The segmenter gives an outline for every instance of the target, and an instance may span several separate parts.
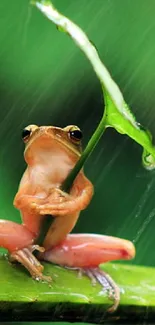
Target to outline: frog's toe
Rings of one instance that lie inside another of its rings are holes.
[[[82,269],[83,274],[87,275],[90,279],[92,283],[92,285],[94,285],[98,282],[102,287],[104,291],[105,289],[107,293],[108,291],[108,295],[109,299],[113,300],[113,302],[114,302],[112,306],[108,308],[108,312],[112,312],[116,311],[119,305],[120,301],[120,290],[116,283],[114,281],[110,276],[110,275],[98,268],[86,268]]]
[[[32,251],[39,248],[40,251],[40,247],[37,245],[32,245],[32,246],[25,248],[12,252],[9,258],[11,262],[17,261],[20,263],[28,270],[32,277],[33,278],[36,280],[51,281],[51,277],[45,276],[43,274],[44,267],[32,253]]]
[[[40,209],[39,213],[41,214],[39,215],[48,215],[59,216],[63,216],[69,214],[69,210],[67,209],[61,209],[61,207],[59,208],[58,206],[56,207],[49,208],[47,207],[44,208],[44,207]]]

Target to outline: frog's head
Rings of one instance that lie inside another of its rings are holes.
[[[81,145],[82,133],[78,126],[70,125],[64,128],[61,128],[53,126],[44,126],[30,125],[23,129],[22,138],[25,144],[25,149],[24,153],[25,161],[30,165],[33,161],[37,161],[40,159],[47,159],[51,156],[57,156],[60,160],[62,156],[64,157],[69,157],[72,161],[76,162],[81,155],[81,150],[82,152]]]

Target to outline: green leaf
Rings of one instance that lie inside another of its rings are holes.
[[[143,164],[147,169],[151,169],[155,168],[155,148],[152,143],[152,137],[149,131],[145,130],[136,120],[130,109],[126,103],[121,92],[119,88],[110,75],[103,63],[100,59],[96,48],[93,44],[88,38],[86,34],[74,23],[55,9],[52,2],[41,0],[32,1],[40,11],[50,20],[55,24],[60,31],[66,32],[73,40],[76,44],[83,52],[87,58],[90,62],[101,84],[102,89],[104,98],[105,106],[105,115],[102,119],[102,123],[103,129],[100,129],[100,133],[96,133],[97,129],[94,133],[93,136],[95,135],[96,142],[94,141],[86,147],[81,158],[78,162],[74,169],[68,177],[63,187],[68,189],[71,185],[74,179],[84,163],[94,149],[96,144],[107,127],[112,127],[116,129],[119,133],[127,135],[133,139],[143,147],[143,151],[142,160]]]
[[[104,319],[108,320],[118,318],[124,321],[130,317],[130,321],[133,319],[148,318],[155,317],[155,292],[154,288],[155,278],[155,269],[151,268],[118,264],[107,263],[102,267],[114,280],[120,287],[121,293],[121,301],[118,310],[113,314],[106,313],[107,309],[112,303],[107,296],[107,294],[99,285],[93,286],[90,281],[86,276],[79,278],[76,271],[65,269],[48,263],[44,263],[45,269],[43,274],[51,275],[53,280],[51,284],[47,283],[38,282],[32,279],[24,268],[18,264],[10,264],[4,256],[0,256],[0,321],[7,321],[19,320],[24,321],[80,321],[100,323]]]
[[[119,133],[127,135],[138,143],[143,147],[143,152],[142,159],[144,167],[151,170],[155,168],[155,148],[152,143],[152,136],[150,132],[144,128],[141,124],[136,121],[136,119],[125,102],[124,103],[124,107],[122,111],[119,111],[114,104],[110,97],[106,91],[104,91],[105,105],[106,124],[108,127],[112,127],[116,129]]]

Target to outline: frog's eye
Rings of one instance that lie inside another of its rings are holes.
[[[22,134],[22,138],[25,143],[27,142],[32,133],[34,133],[35,130],[39,128],[37,125],[32,124],[23,129]]]
[[[23,128],[22,134],[22,138],[24,142],[27,142],[30,136],[32,131],[30,129],[26,128],[24,130]]]
[[[76,142],[80,142],[82,138],[83,134],[82,136],[82,131],[80,129],[74,128],[76,129],[71,129],[69,132],[69,133],[71,140],[75,141]]]

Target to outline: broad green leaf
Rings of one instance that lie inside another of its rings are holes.
[[[115,319],[118,317],[124,321],[130,317],[131,322],[133,318],[138,319],[155,317],[155,292],[154,288],[155,278],[155,272],[154,268],[107,263],[102,267],[114,280],[119,286],[121,291],[121,301],[118,310],[113,314],[106,313],[107,309],[112,303],[107,297],[107,293],[103,290],[99,284],[93,287],[90,281],[86,276],[78,277],[77,271],[68,270],[48,263],[44,263],[44,274],[52,276],[53,280],[51,284],[39,282],[32,279],[27,271],[20,264],[10,264],[1,254],[0,259],[0,320],[3,321],[54,321],[80,321],[100,323],[102,319]]]
[[[155,168],[155,148],[152,143],[152,137],[149,131],[145,130],[136,120],[130,109],[126,103],[120,90],[116,83],[112,79],[108,71],[100,59],[96,48],[83,31],[82,29],[66,17],[57,11],[50,0],[33,0],[32,4],[33,4],[50,20],[57,26],[58,30],[65,32],[71,37],[76,44],[84,53],[91,64],[101,84],[104,98],[105,107],[105,111],[101,122],[99,128],[97,128],[93,135],[94,141],[90,140],[75,168],[71,173],[64,184],[63,189],[68,190],[77,174],[95,147],[101,136],[107,127],[114,127],[119,133],[128,135],[130,137],[143,147],[142,161],[145,168],[150,169]]]

